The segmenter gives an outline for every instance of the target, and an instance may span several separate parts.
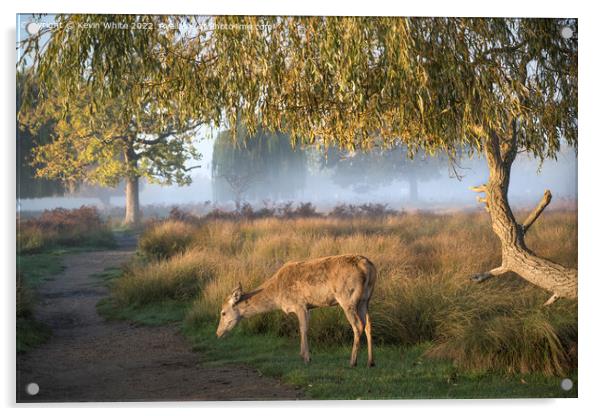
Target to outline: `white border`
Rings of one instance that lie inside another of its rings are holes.
[[[152,3],[148,0],[105,0],[101,2],[87,2],[80,0],[45,1],[19,0],[18,4],[2,4],[3,57],[2,76],[4,95],[1,100],[4,135],[2,152],[3,180],[2,226],[3,301],[4,322],[0,346],[3,372],[0,383],[1,404],[14,408],[14,318],[14,295],[13,286],[15,242],[14,233],[15,182],[14,71],[16,13],[43,12],[189,14],[365,15],[570,17],[579,17],[579,110],[580,132],[579,157],[579,230],[580,334],[579,399],[551,400],[480,400],[356,402],[198,403],[182,403],[172,404],[154,403],[109,405],[115,413],[129,413],[132,407],[141,407],[147,415],[164,414],[167,406],[169,412],[238,413],[292,415],[320,411],[331,413],[341,410],[347,414],[364,414],[371,409],[384,413],[467,415],[506,415],[510,412],[544,412],[549,415],[588,414],[600,409],[600,359],[601,349],[599,296],[602,292],[599,270],[600,216],[596,215],[600,183],[600,156],[602,152],[599,135],[601,115],[599,102],[601,96],[599,76],[602,66],[600,61],[601,15],[595,8],[594,2],[505,0],[501,2],[457,0],[452,2],[423,0],[397,3],[382,0],[346,1],[305,0],[288,1],[282,0],[249,1],[217,0],[210,2],[171,0]],[[86,412],[105,415],[102,405],[71,405],[65,410],[56,404],[22,409],[26,414],[40,409],[46,414],[81,413],[83,406]]]

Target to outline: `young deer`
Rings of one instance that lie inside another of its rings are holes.
[[[354,339],[350,362],[351,367],[356,366],[361,334],[365,331],[368,345],[368,366],[374,366],[372,346],[371,325],[368,309],[376,278],[376,269],[372,262],[365,257],[358,255],[339,255],[304,261],[287,263],[270,278],[253,291],[244,294],[241,283],[226,300],[222,307],[220,320],[216,335],[220,337],[233,329],[242,318],[247,318],[263,312],[280,309],[287,313],[294,313],[298,316],[301,342],[301,355],[306,364],[310,361],[309,349],[307,335],[309,323],[309,309],[340,305],[353,330]]]

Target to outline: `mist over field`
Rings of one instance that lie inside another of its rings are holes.
[[[459,160],[456,171],[461,178],[456,177],[443,158],[435,166],[429,158],[424,158],[425,168],[417,173],[418,199],[410,197],[410,186],[403,172],[393,173],[389,180],[358,189],[353,186],[353,178],[342,180],[333,178],[334,172],[332,168],[309,165],[278,179],[285,182],[292,177],[304,177],[304,185],[292,195],[279,196],[270,191],[273,184],[258,180],[254,185],[263,189],[263,195],[250,195],[242,199],[255,207],[261,207],[267,203],[294,202],[312,202],[319,210],[326,211],[340,203],[384,203],[396,210],[406,209],[445,210],[472,209],[479,208],[469,187],[487,182],[488,174],[486,160],[476,157]],[[554,197],[550,208],[575,207],[577,196],[577,155],[573,148],[563,147],[556,160],[547,159],[544,163],[525,155],[519,155],[513,166],[509,196],[512,204],[521,207],[535,203],[546,189],[550,189]],[[227,209],[235,207],[232,198],[217,198],[211,168],[215,138],[200,140],[196,145],[202,155],[201,168],[192,171],[192,184],[188,186],[166,186],[144,183],[140,195],[141,205],[167,205],[210,203]],[[73,208],[85,204],[97,205],[100,209],[108,207],[92,192],[74,192],[63,197],[25,198],[20,200],[20,210],[25,211],[36,211],[58,207]],[[116,189],[110,192],[110,207],[122,207],[126,204],[122,191]],[[368,184],[374,181],[374,172],[370,169],[359,173]],[[349,182],[348,186],[341,186],[339,182]]]

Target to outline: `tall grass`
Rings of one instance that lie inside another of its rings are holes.
[[[471,283],[468,276],[497,266],[500,261],[500,247],[485,214],[468,212],[442,215],[425,213],[395,214],[385,211],[382,215],[314,216],[307,218],[206,219],[184,229],[173,220],[158,224],[142,237],[145,252],[182,240],[181,253],[151,263],[135,265],[116,286],[114,295],[124,303],[142,303],[177,298],[195,299],[186,319],[186,325],[193,330],[217,323],[220,305],[239,281],[248,291],[272,275],[285,261],[347,253],[359,253],[367,256],[376,264],[379,274],[371,304],[375,337],[379,343],[409,346],[426,342],[431,345],[426,354],[431,357],[451,359],[457,366],[477,371],[496,370],[513,373],[540,372],[546,374],[562,374],[576,367],[577,324],[577,305],[575,301],[562,300],[548,308],[541,308],[547,297],[544,291],[511,274],[478,285]],[[575,212],[551,212],[544,214],[529,232],[528,244],[541,255],[575,268],[577,255]],[[351,340],[351,329],[338,307],[312,311],[310,330],[312,342],[333,345]],[[251,333],[267,333],[297,337],[297,320],[278,311],[246,320],[242,330]],[[170,230],[180,230],[168,236]]]
[[[161,260],[166,259],[174,255],[183,253],[192,241],[196,230],[190,223],[178,220],[170,220],[172,221],[161,222],[151,227],[140,237],[138,246],[140,253],[152,260]]]
[[[166,300],[188,300],[197,295],[204,281],[209,280],[216,275],[218,264],[212,256],[201,250],[190,250],[184,253],[172,256],[169,260],[152,262],[143,266],[133,267],[126,270],[124,276],[116,281],[113,290],[116,301],[124,305],[143,305]]]

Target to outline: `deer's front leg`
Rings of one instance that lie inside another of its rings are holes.
[[[300,354],[306,364],[310,362],[310,356],[309,352],[308,339],[307,335],[309,322],[309,311],[305,308],[298,308],[295,313],[297,314],[299,322],[300,344]]]

